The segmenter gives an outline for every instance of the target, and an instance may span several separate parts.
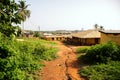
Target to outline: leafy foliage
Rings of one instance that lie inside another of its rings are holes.
[[[11,26],[12,24],[13,23],[20,23],[20,17],[17,13],[18,9],[18,7],[17,3],[13,0],[1,0],[0,3],[0,19],[1,17],[0,23],[4,24],[9,23],[10,23]]]
[[[118,61],[114,61],[116,62],[109,62],[106,64],[92,65],[94,66],[85,67],[81,70],[78,72],[82,75],[80,76],[86,77],[90,80],[119,80],[120,78],[119,74],[120,76],[120,69],[119,65],[120,67],[120,62]]]
[[[11,24],[4,24],[4,25],[0,23],[0,32],[4,34],[9,37],[13,34],[15,34],[15,30],[16,28],[12,26],[9,25]]]
[[[36,46],[34,50],[33,55],[37,56],[36,57],[36,59],[49,60],[55,59],[57,56],[55,54],[57,51],[57,49],[52,47],[47,47],[43,45],[44,46],[40,45],[38,46]]]
[[[0,79],[3,80],[32,80],[34,79],[33,75],[34,75],[33,73],[37,70],[42,68],[43,64],[40,63],[41,61],[46,60],[51,60],[55,58],[56,56],[55,51],[56,53],[56,47],[55,50],[52,46],[51,48],[47,47],[43,47],[44,43],[40,43],[43,41],[40,42],[40,40],[34,41],[36,40],[32,41],[26,40],[22,42],[19,42],[15,40],[13,40],[4,36],[0,34]],[[47,41],[46,43],[48,44]],[[37,51],[36,49],[37,46]]]
[[[89,47],[81,47],[77,49],[76,52],[79,53],[86,53]]]
[[[16,48],[13,44],[15,43],[8,38],[7,40],[5,37],[1,36],[0,45],[0,64],[1,62],[0,67],[0,76],[3,76],[1,77],[0,78],[0,79],[5,80],[5,79],[9,80],[14,79],[23,79],[25,76],[25,72],[23,71],[19,68],[18,69],[19,65],[19,62],[17,58],[19,54],[19,53],[16,49]],[[6,40],[3,40],[4,39]]]
[[[109,43],[101,44],[93,46],[87,50],[86,55],[84,57],[87,62],[92,63],[105,63],[111,60],[115,61],[119,61],[120,60],[119,56],[120,58],[120,50],[118,46],[114,43],[112,42],[107,42]]]
[[[40,37],[40,33],[38,32],[34,32],[33,36],[36,37]]]
[[[120,76],[120,66],[119,68],[120,64],[120,47],[114,43],[112,42],[107,42],[109,43],[101,44],[93,46],[87,50],[86,54],[83,57],[84,61],[89,63],[93,63],[92,64],[91,66],[83,67],[79,72],[80,75],[81,73],[81,76],[86,77],[90,80],[118,80],[120,79],[119,74]]]
[[[20,6],[21,2],[24,3],[25,6],[25,1],[20,1],[19,4],[15,2],[15,0],[0,0],[0,31],[2,33],[9,37],[13,34],[15,35],[15,33],[17,33],[17,31],[21,31],[17,28],[16,24],[20,24],[21,23],[21,21],[25,21],[26,20],[26,16],[30,16],[30,10],[25,10],[27,8],[27,6],[23,7],[21,10],[21,6]],[[15,30],[18,29],[17,31]],[[24,10],[23,9],[24,8]],[[14,24],[14,25],[13,25]]]
[[[28,19],[30,16],[30,12],[31,14],[30,10],[27,9],[27,8],[29,5],[30,4],[26,5],[26,1],[20,0],[18,6],[18,12],[17,12],[20,16],[22,21],[25,21],[27,17]]]

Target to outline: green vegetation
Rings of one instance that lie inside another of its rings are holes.
[[[0,3],[0,32],[4,34],[9,37],[10,35],[15,34],[15,30],[17,29],[17,25],[16,27],[15,24],[20,24],[21,20],[22,20],[21,16],[17,14],[17,13],[19,9],[18,10],[18,5],[16,4],[14,0],[10,1],[12,0],[1,0]]]
[[[22,25],[24,31],[24,23],[26,20],[26,19],[30,17],[31,11],[27,9],[29,5],[29,3],[27,6],[25,2],[27,1],[21,0],[20,0],[18,6],[18,13],[17,11],[18,15],[20,15],[22,23],[23,23],[23,27]]]
[[[79,48],[75,51],[78,53],[86,53],[89,48],[88,46],[84,46]]]
[[[23,41],[17,41],[15,38],[14,40],[10,38],[3,36],[5,35],[0,34],[0,64],[1,62],[0,67],[0,79],[3,80],[29,80],[34,79],[34,72],[39,69],[40,70],[44,64],[43,65],[42,61],[47,60],[51,60],[56,58],[56,54],[55,54],[57,50],[55,47],[51,47],[56,44],[52,43],[50,43],[45,41],[32,39],[26,39]]]
[[[35,31],[33,35],[33,37],[37,37],[41,39],[43,38],[42,34],[39,33],[41,32]]]
[[[109,62],[106,64],[102,64],[94,65],[86,67],[85,67],[81,70],[78,72],[84,77],[86,77],[90,80],[119,80],[120,78],[119,74],[120,76],[120,61],[115,61],[113,62]]]
[[[86,63],[91,64],[90,66],[84,67],[78,72],[81,74],[81,76],[86,77],[90,80],[118,80],[120,79],[119,74],[120,76],[120,67],[119,69],[120,63],[120,47],[114,43],[112,42],[108,42],[108,43],[96,45],[91,47],[87,49],[86,54],[81,57],[82,60]]]
[[[118,46],[114,43],[110,42],[103,44],[101,44],[93,46],[87,50],[86,55],[84,56],[86,60],[86,62],[94,64],[95,63],[105,63],[112,60],[115,61],[119,61],[120,60],[119,56],[120,58],[120,50]]]
[[[30,17],[30,10],[27,9],[29,5],[26,5],[25,1],[24,0],[20,0],[17,4],[15,1],[16,0],[1,0],[0,3],[0,32],[4,34],[9,37],[12,35],[13,35],[13,34],[18,36],[17,32],[18,34],[20,30],[19,26],[17,26],[17,24],[21,24],[22,20],[23,22],[27,19],[26,18]]]
[[[47,60],[51,60],[56,58],[56,54],[55,54],[57,50],[54,46],[53,48],[54,43],[50,43],[42,40],[30,39],[24,39],[24,41],[17,41],[15,36],[19,36],[21,34],[21,30],[19,26],[16,25],[19,24],[20,24],[26,20],[26,18],[30,17],[30,10],[29,10],[26,8],[30,5],[26,5],[25,1],[24,0],[20,0],[17,4],[15,1],[16,0],[0,0],[0,80],[33,80],[35,79],[34,74],[35,76],[35,71],[39,69],[40,70],[44,64],[42,64],[42,61]],[[24,30],[24,26],[23,24],[23,28]]]

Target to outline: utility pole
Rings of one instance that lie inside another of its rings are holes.
[[[39,31],[40,33],[40,26],[38,26]]]

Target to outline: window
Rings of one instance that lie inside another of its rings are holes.
[[[54,38],[51,39],[54,40]]]

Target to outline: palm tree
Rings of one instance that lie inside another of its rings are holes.
[[[31,14],[30,10],[27,9],[29,5],[30,4],[26,5],[25,2],[27,1],[20,0],[18,6],[19,10],[18,11],[19,16],[20,15],[22,22],[23,25],[22,26],[24,32],[24,23],[26,20],[26,19],[30,17],[30,12]]]
[[[100,26],[100,30],[104,30],[104,27],[102,26]]]

